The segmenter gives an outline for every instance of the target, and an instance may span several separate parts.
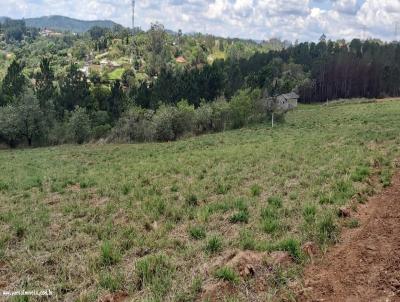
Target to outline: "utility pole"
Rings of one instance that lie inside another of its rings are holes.
[[[134,34],[135,28],[135,0],[132,0],[132,34]]]

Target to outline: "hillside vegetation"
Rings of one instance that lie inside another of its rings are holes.
[[[299,247],[309,240],[322,247],[335,241],[340,227],[356,227],[356,222],[337,218],[337,209],[344,205],[355,206],[381,187],[390,185],[394,159],[399,156],[400,102],[386,101],[359,104],[305,105],[288,114],[285,123],[274,129],[264,124],[243,129],[173,142],[130,145],[101,145],[65,146],[28,150],[0,151],[0,260],[2,271],[0,282],[7,290],[49,288],[54,292],[53,301],[94,301],[109,293],[122,293],[134,301],[192,301],[200,297],[202,288],[221,279],[234,286],[228,301],[277,300],[282,297],[291,298],[289,282],[295,280],[307,259]],[[220,257],[235,249],[262,251],[288,251],[295,262],[286,269],[272,271],[261,289],[249,279],[243,279],[227,267],[213,267]]]
[[[107,20],[101,20],[87,21],[61,16],[53,15],[55,16],[48,16],[36,18],[28,18],[24,19],[27,26],[31,27],[40,28],[44,28],[61,31],[69,31],[75,33],[83,33],[95,26],[111,29],[116,26],[121,26],[113,21]]]

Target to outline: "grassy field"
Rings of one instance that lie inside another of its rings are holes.
[[[204,274],[202,268],[212,263],[222,254],[234,249],[264,251],[285,250],[290,252],[300,265],[306,261],[300,251],[301,244],[311,240],[323,246],[332,242],[341,227],[357,227],[357,221],[340,221],[335,214],[338,208],[346,204],[355,206],[381,187],[389,185],[394,166],[393,161],[399,156],[400,130],[400,102],[386,102],[324,106],[303,106],[287,115],[286,123],[272,129],[266,124],[235,131],[198,137],[172,143],[159,144],[66,146],[29,150],[0,151],[0,289],[50,289],[55,293],[51,301],[95,301],[104,294],[121,291],[128,293],[131,301],[195,301],[203,284],[211,278],[229,280],[240,290],[229,301],[246,301],[246,280],[242,280],[227,268],[219,268],[211,277]],[[288,282],[298,275],[286,273],[266,291],[252,297],[262,301],[277,300]]]

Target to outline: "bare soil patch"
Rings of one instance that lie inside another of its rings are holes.
[[[320,262],[310,265],[305,271],[304,289],[297,301],[339,301],[352,302],[358,301],[395,302],[400,301],[400,172],[393,177],[392,186],[370,199],[368,203],[360,207],[355,217],[360,221],[360,228],[347,230],[342,233],[340,243],[330,249]]]

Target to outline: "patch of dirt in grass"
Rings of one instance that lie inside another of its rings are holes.
[[[400,301],[400,198],[400,172],[393,177],[392,186],[386,189],[379,194],[371,198],[367,204],[360,206],[356,217],[360,222],[360,229],[349,229],[343,232],[339,244],[331,248],[320,261],[305,269],[304,287],[299,295],[298,301],[386,301],[391,302]]]
[[[215,259],[213,263],[204,268],[206,275],[210,277],[203,286],[201,295],[197,301],[225,301],[226,297],[231,297],[239,293],[246,293],[246,297],[241,297],[247,301],[259,301],[255,298],[261,293],[265,293],[268,289],[269,285],[268,281],[277,269],[288,266],[293,263],[292,259],[287,252],[275,252],[269,253],[265,252],[243,251],[235,251],[227,252]],[[211,276],[217,269],[224,267],[232,269],[237,276],[236,284],[221,280],[217,280]]]
[[[119,292],[121,293],[109,294],[104,296],[99,299],[98,302],[123,302],[127,301],[128,297],[128,294],[123,292]]]

